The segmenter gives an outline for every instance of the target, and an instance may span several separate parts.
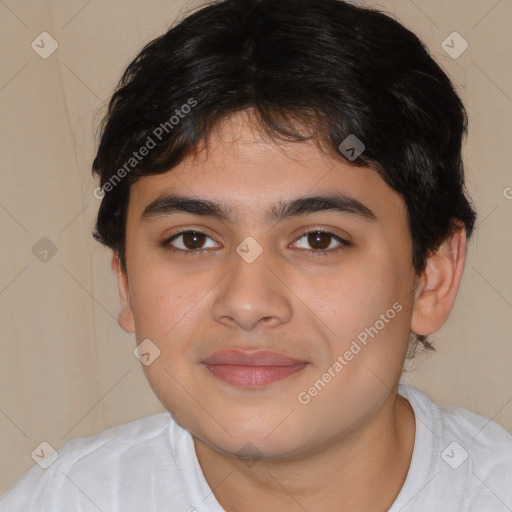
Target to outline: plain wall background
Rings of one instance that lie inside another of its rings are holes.
[[[95,152],[95,135],[104,107],[125,68],[147,42],[163,33],[179,14],[202,3],[177,0],[108,0],[70,0],[21,1],[7,0],[0,4],[0,34],[2,62],[0,70],[1,151],[0,222],[3,244],[0,256],[0,325],[2,356],[0,360],[0,494],[6,490],[34,463],[30,453],[44,440],[58,449],[68,440],[95,434],[112,426],[164,411],[146,381],[138,360],[134,357],[135,337],[122,331],[117,323],[118,301],[115,279],[110,270],[110,252],[93,240],[91,234],[99,203],[92,193],[97,185],[89,172]],[[438,352],[416,358],[414,372],[406,375],[403,382],[416,385],[442,406],[464,407],[495,420],[512,432],[511,336],[512,322],[512,233],[512,174],[510,170],[512,115],[512,34],[512,2],[505,0],[387,0],[358,2],[391,12],[428,45],[434,58],[453,80],[469,113],[469,135],[464,150],[468,188],[479,214],[476,232],[470,244],[463,282],[449,322],[432,337]],[[58,42],[58,49],[45,60],[30,47],[33,40],[45,30]],[[469,43],[469,48],[455,60],[440,45],[455,30]],[[32,250],[45,236],[58,251],[41,262]]]

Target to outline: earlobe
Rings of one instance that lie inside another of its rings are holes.
[[[459,223],[459,228],[449,238],[445,240],[435,252],[428,257],[427,264],[416,289],[410,330],[419,335],[428,335],[439,329],[446,321],[453,307],[460,284],[465,263],[466,251],[466,231],[463,225]]]
[[[135,333],[135,325],[133,313],[131,307],[131,302],[127,277],[121,266],[118,254],[114,252],[111,263],[111,267],[116,277],[118,288],[120,304],[120,311],[118,315],[118,323],[127,333]]]

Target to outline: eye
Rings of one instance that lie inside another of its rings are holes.
[[[174,252],[184,252],[185,254],[203,252],[201,251],[207,248],[211,248],[211,246],[204,248],[203,245],[206,239],[213,240],[209,236],[202,232],[193,230],[186,230],[178,233],[167,239],[162,242],[161,246],[168,248]],[[183,239],[178,243],[176,243],[177,247],[172,244],[181,238]]]
[[[329,253],[335,252],[351,245],[349,242],[334,234],[323,230],[314,230],[303,234],[298,240],[301,240],[305,238],[307,244],[308,244],[314,248],[308,250],[316,255],[325,255]],[[336,247],[332,248],[332,241],[337,241],[339,245]]]
[[[214,246],[204,246],[205,241],[209,239],[213,241],[208,235],[202,232],[193,230],[184,230],[163,241],[161,246],[175,252],[180,252],[186,254],[197,254],[208,251],[206,249],[217,248]],[[351,243],[332,233],[321,230],[313,230],[303,234],[298,240],[306,239],[306,243],[313,247],[313,249],[304,248],[315,255],[324,255],[335,252],[351,245]],[[332,241],[338,242],[338,246],[332,247]]]

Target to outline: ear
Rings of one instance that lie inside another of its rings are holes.
[[[428,335],[439,329],[446,321],[452,309],[460,284],[465,263],[466,253],[466,231],[463,224],[459,223],[457,231],[442,243],[436,251],[428,257],[426,267],[420,278],[415,294],[410,330],[419,335]]]
[[[114,253],[112,258],[111,267],[116,277],[118,286],[120,304],[121,308],[118,317],[118,323],[127,333],[135,333],[135,325],[133,313],[131,307],[128,283],[127,275],[123,270],[117,253]]]

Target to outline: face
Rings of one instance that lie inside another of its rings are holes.
[[[254,132],[248,116],[236,115],[218,128],[209,148],[165,174],[143,177],[131,187],[126,229],[127,298],[119,318],[123,328],[136,334],[138,344],[148,338],[160,356],[143,368],[152,389],[177,422],[202,441],[224,453],[265,456],[271,458],[297,457],[318,450],[352,431],[381,407],[399,380],[408,343],[415,277],[412,265],[412,244],[403,200],[372,169],[352,167],[319,151],[312,143],[278,144],[264,140]],[[153,202],[168,195],[184,196],[195,201],[207,201],[225,206],[224,216],[190,203]],[[212,360],[215,352],[234,349],[250,357],[245,362],[222,355]],[[336,196],[338,201],[306,201],[310,197]],[[264,350],[279,354],[282,359],[265,358]],[[302,208],[285,207],[302,199]]]

